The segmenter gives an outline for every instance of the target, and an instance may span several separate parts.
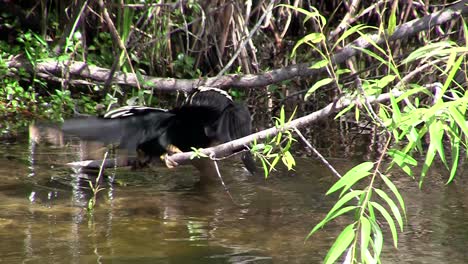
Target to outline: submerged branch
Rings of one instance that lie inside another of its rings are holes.
[[[134,74],[119,72],[115,72],[111,82],[117,84],[137,87],[139,82],[144,89],[156,89],[162,91],[189,91],[199,86],[248,88],[264,86],[298,77],[312,76],[323,72],[326,68],[316,69],[310,69],[310,63],[303,63],[269,71],[259,74],[249,74],[243,75],[233,74],[202,79],[187,79],[165,78],[154,77],[142,75],[138,77]],[[384,43],[387,39],[390,42],[410,37],[420,32],[450,21],[456,19],[461,15],[468,14],[468,6],[464,0],[448,8],[409,22],[403,24],[397,27],[392,35],[388,36],[379,34],[370,34],[359,38],[347,45],[340,51],[333,55],[331,59],[334,64],[339,64],[344,62],[348,59],[361,53],[361,50],[372,46],[369,40],[378,44]],[[101,84],[105,83],[111,74],[109,69],[104,68],[77,61],[57,61],[53,60],[36,62],[35,66],[25,59],[16,57],[7,62],[9,68],[19,69],[24,68],[31,72],[35,72],[47,79],[52,80],[56,80],[61,77],[63,72],[69,73],[72,80],[75,79],[84,79],[90,82]]]

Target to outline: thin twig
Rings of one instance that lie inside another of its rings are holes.
[[[315,156],[316,154],[320,160],[331,170],[333,174],[339,178],[342,178],[342,176],[321,154],[316,148],[311,145],[308,141],[302,134],[299,130],[298,128],[294,127],[294,130],[299,137],[302,141],[310,150],[314,152]]]

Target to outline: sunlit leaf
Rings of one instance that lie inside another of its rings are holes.
[[[349,73],[352,71],[348,69],[337,69],[335,73],[337,76],[344,74]]]
[[[445,41],[440,41],[442,42],[438,42],[429,44],[417,49],[410,54],[403,62],[405,64],[423,58],[431,57],[432,56],[441,50],[447,48],[453,47],[454,43],[455,42]]]
[[[334,118],[335,119],[337,119],[346,113],[355,106],[355,102],[352,103],[348,106],[339,112]]]
[[[389,35],[392,35],[394,33],[396,26],[396,8],[392,8],[389,18],[388,22],[388,26],[387,30]]]
[[[357,49],[371,57],[377,60],[388,67],[394,74],[398,76],[398,70],[393,63],[390,62],[373,52],[367,49],[361,48],[362,47],[353,46],[353,48]],[[376,46],[375,42],[370,39],[364,35],[362,35],[362,37],[369,41],[370,44],[374,43],[374,47],[378,48],[381,52],[382,54],[386,54],[377,44]]]
[[[365,162],[356,166],[351,169],[339,180],[327,191],[326,195],[328,195],[342,188],[346,188],[343,190],[345,190],[349,189],[352,185],[361,179],[369,175],[370,175],[370,171],[373,167],[375,165],[371,162]]]
[[[311,94],[315,92],[318,89],[323,86],[330,84],[334,80],[331,78],[325,78],[321,80],[320,80],[315,83],[314,84],[307,92],[304,98],[305,101],[307,101]]]
[[[354,224],[350,224],[342,231],[335,241],[335,242],[330,249],[325,258],[324,263],[327,264],[334,263],[343,253],[348,247],[354,239],[355,235],[354,228]]]
[[[426,153],[426,157],[424,161],[419,182],[419,186],[421,189],[424,178],[427,174],[428,171],[431,166],[435,156],[436,152],[436,145],[437,143],[431,141],[429,145],[429,147]]]
[[[310,45],[310,43],[316,44],[321,42],[325,40],[325,36],[321,33],[316,32],[312,33],[311,33],[300,39],[293,48],[291,56],[295,56],[296,52],[296,49],[305,43]]]
[[[388,155],[394,159],[392,161],[396,163],[401,169],[411,177],[414,178],[413,172],[411,167],[409,165],[415,166],[417,165],[417,161],[412,157],[410,155],[398,150],[394,149],[391,149],[387,151]]]
[[[466,56],[466,52],[456,60],[452,68],[448,74],[443,86],[441,90],[436,99],[437,102],[442,101],[441,98],[451,84],[455,76],[459,70],[461,66],[461,64],[464,60]],[[451,49],[450,52],[450,53],[455,52],[455,49]]]
[[[275,169],[276,164],[278,163],[281,158],[281,156],[277,154],[274,155],[274,160],[272,161],[270,165],[269,172],[270,172],[274,169]]]
[[[266,177],[267,179],[269,172],[269,168],[264,158],[260,158],[260,162],[261,161],[264,172],[265,179]]]
[[[468,137],[468,126],[465,118],[456,107],[452,106],[450,107],[449,108],[449,112],[452,117],[465,135],[466,136]]]
[[[382,174],[380,176],[383,180],[387,186],[393,193],[394,195],[397,199],[401,208],[402,208],[404,214],[406,219],[406,210],[403,198],[397,188],[390,179],[386,176]]]
[[[371,29],[375,29],[375,27],[360,24],[351,27],[343,32],[343,33],[336,41],[332,48],[333,51],[339,43],[346,39],[353,34],[369,28]]]
[[[394,246],[397,247],[398,240],[398,236],[395,223],[393,219],[386,209],[382,206],[379,204],[375,202],[370,202],[374,208],[378,210],[385,219],[387,221],[387,225],[388,224],[393,238]]]
[[[379,80],[377,80],[376,85],[381,88],[383,88],[387,86],[387,85],[395,80],[396,76],[391,74],[385,76]]]
[[[285,151],[287,152],[283,153],[282,160],[283,163],[287,168],[289,170],[293,169],[294,165],[295,167],[295,162],[294,158],[289,151]]]
[[[361,259],[365,259],[367,248],[368,250],[368,244],[371,238],[371,225],[369,221],[366,217],[361,217],[360,220],[360,243]]]
[[[382,231],[380,227],[375,220],[369,219],[372,227],[373,233],[373,244],[374,254],[374,259],[379,259],[382,250],[383,244],[383,236]]]
[[[401,231],[403,231],[403,220],[399,210],[397,206],[393,200],[383,191],[380,189],[376,188],[375,191],[388,205],[390,208],[392,212],[394,217],[397,221],[399,225]]]
[[[443,139],[444,133],[444,125],[438,120],[436,120],[429,125],[430,141],[431,144],[434,143],[435,147],[440,158],[444,165],[448,168],[447,160],[446,160],[444,148],[443,143],[444,143]]]
[[[379,263],[371,254],[371,252],[367,249],[366,248],[365,255],[363,261],[364,263],[369,264],[375,264]]]
[[[320,229],[329,222],[335,218],[340,216],[344,214],[357,208],[357,206],[347,206],[342,208],[330,215],[328,215],[310,231],[306,238],[306,240],[317,231]]]
[[[446,184],[450,183],[454,178],[456,174],[459,162],[460,146],[460,139],[458,135],[457,136],[458,129],[454,125],[451,127],[452,133],[451,137],[450,135],[451,150],[452,166],[451,166],[449,178]]]
[[[308,68],[312,69],[319,69],[327,66],[329,62],[328,59],[323,59],[319,61],[312,64],[313,65]]]

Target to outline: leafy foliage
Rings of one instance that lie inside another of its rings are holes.
[[[299,40],[293,50],[293,56],[299,47],[306,45],[319,54],[321,60],[312,63],[311,68],[325,67],[330,75],[314,83],[305,95],[306,100],[321,88],[333,85],[345,96],[356,101],[337,114],[336,118],[345,116],[354,109],[356,122],[363,118],[369,119],[388,137],[377,162],[366,161],[349,170],[328,190],[327,195],[338,193],[338,199],[325,218],[312,229],[307,238],[311,236],[332,220],[342,215],[352,213],[354,221],[346,226],[331,247],[323,262],[332,264],[343,257],[346,263],[379,263],[383,245],[382,218],[386,223],[393,239],[394,247],[398,246],[398,232],[403,230],[406,217],[406,209],[403,198],[390,175],[395,164],[411,177],[415,178],[415,169],[422,165],[417,155],[424,155],[419,181],[421,187],[437,157],[449,171],[447,184],[454,179],[460,160],[460,149],[468,145],[468,126],[466,122],[466,112],[468,100],[468,93],[465,88],[454,82],[456,74],[467,74],[459,71],[466,62],[467,47],[462,47],[451,41],[439,41],[424,46],[413,51],[398,63],[392,54],[390,44],[378,45],[362,31],[372,29],[382,32],[384,28],[357,25],[345,30],[334,44],[330,44],[323,31],[326,24],[323,17],[315,10],[309,11],[289,5],[291,9],[306,14],[305,20],[311,19],[318,24],[320,32],[313,32]],[[331,63],[331,51],[338,47],[338,43],[345,41],[356,34],[368,42],[372,47],[367,49],[354,47],[386,69],[387,74],[378,78],[359,80],[358,90],[348,89],[341,84],[340,77],[342,72],[350,73],[352,69],[340,69]],[[401,69],[409,68],[410,64],[422,61],[435,64],[435,68],[441,75],[442,83],[422,84],[408,82],[409,78],[418,73],[422,69],[416,68],[410,73],[402,73]],[[390,104],[380,104],[377,108],[366,102],[369,97],[382,95],[389,94]],[[396,29],[395,9],[392,9],[386,30],[391,33]],[[387,156],[390,160],[389,165],[383,162]]]

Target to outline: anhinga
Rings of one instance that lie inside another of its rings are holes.
[[[204,148],[223,143],[251,134],[251,118],[249,110],[244,104],[235,102],[225,91],[216,88],[206,87],[199,87],[194,90],[183,104],[170,110],[137,106],[128,106],[113,110],[100,117],[73,118],[64,122],[62,129],[65,133],[73,134],[84,140],[98,141],[108,144],[112,144],[122,148],[137,152],[140,164],[147,163],[155,158],[159,159],[166,154],[172,154],[179,151],[190,151],[192,147],[197,148]],[[243,163],[252,174],[256,168],[250,152],[244,152],[242,156]]]

